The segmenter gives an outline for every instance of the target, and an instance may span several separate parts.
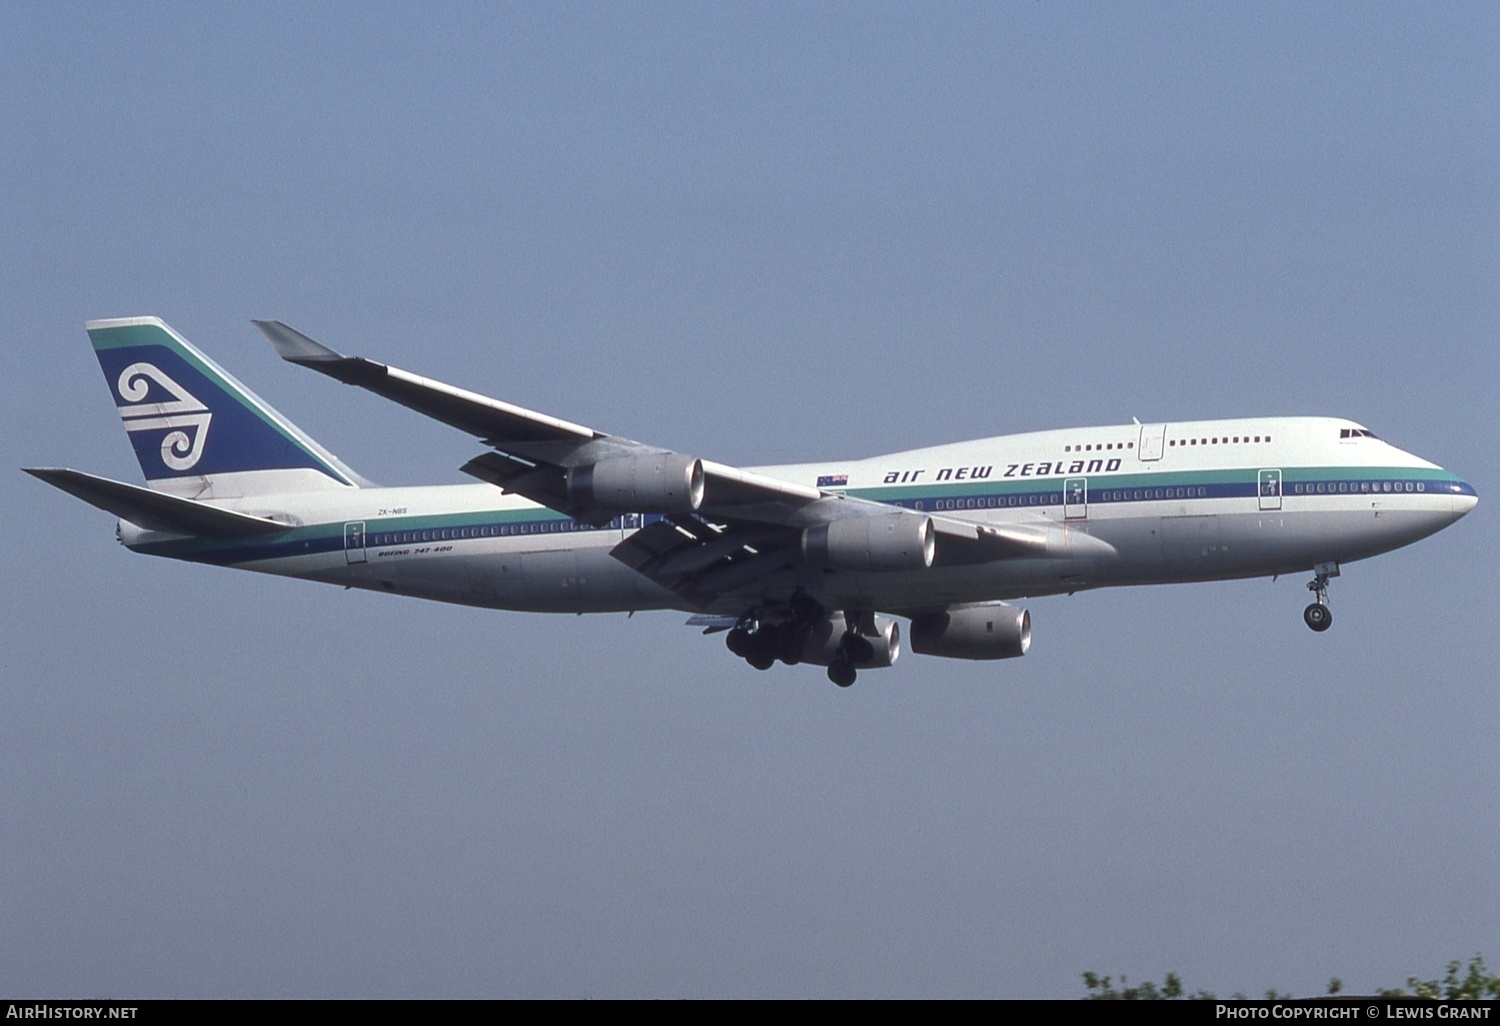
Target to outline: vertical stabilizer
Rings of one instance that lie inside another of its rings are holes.
[[[150,489],[194,499],[229,499],[353,487],[366,483],[349,468],[165,324],[157,317],[87,321],[87,331]]]

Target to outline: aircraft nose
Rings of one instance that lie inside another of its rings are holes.
[[[1477,493],[1471,485],[1464,481],[1458,480],[1452,484],[1451,506],[1455,522],[1477,506],[1478,500]]]

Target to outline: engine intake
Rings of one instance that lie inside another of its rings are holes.
[[[568,499],[583,506],[638,513],[681,513],[698,509],[704,497],[704,473],[701,461],[693,457],[675,453],[658,453],[610,458],[595,463],[569,468],[567,475]]]
[[[1027,652],[1031,638],[1030,618],[1027,610],[999,603],[955,607],[944,611],[913,618],[909,638],[912,652],[955,659],[990,660],[1020,657]]]
[[[869,516],[852,516],[808,528],[803,532],[802,549],[805,559],[817,565],[853,571],[919,569],[932,566],[935,551],[935,531],[930,518],[908,513],[892,513]]]

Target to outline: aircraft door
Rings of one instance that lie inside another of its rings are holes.
[[[1067,520],[1087,519],[1087,483],[1086,478],[1066,478],[1064,486],[1064,515]]]
[[[1282,472],[1278,469],[1263,469],[1258,472],[1258,481],[1257,488],[1259,500],[1259,509],[1263,511],[1270,510],[1280,510],[1282,506]]]
[[[1138,446],[1138,456],[1141,461],[1153,461],[1162,459],[1164,448],[1164,438],[1166,427],[1166,424],[1141,425]]]
[[[367,559],[365,543],[365,522],[351,522],[344,525],[344,546],[346,554],[346,563],[351,564],[365,563]]]

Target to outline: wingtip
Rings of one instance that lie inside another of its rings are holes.
[[[344,356],[326,347],[279,321],[252,319],[252,323],[256,326],[281,358],[294,363],[311,363],[344,360]]]

